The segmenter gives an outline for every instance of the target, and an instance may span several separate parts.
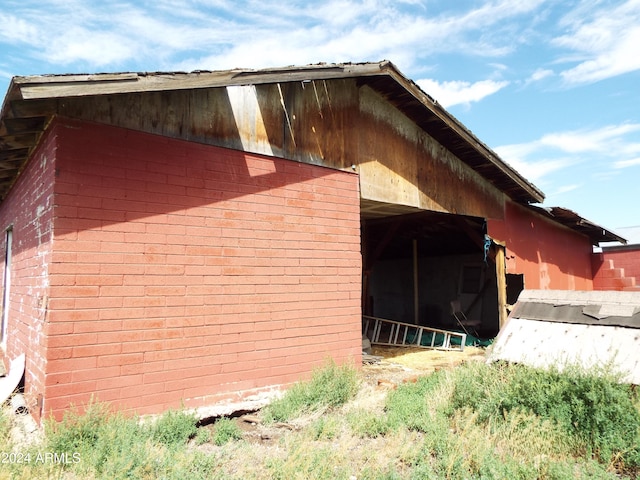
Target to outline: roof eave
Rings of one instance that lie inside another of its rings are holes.
[[[544,194],[501,159],[471,132],[417,85],[402,74],[392,62],[386,60],[374,63],[319,64],[296,67],[286,67],[260,70],[238,69],[223,71],[206,71],[162,73],[130,73],[71,74],[67,75],[41,75],[13,78],[2,108],[0,120],[0,135],[8,135],[6,120],[14,118],[11,103],[15,100],[29,101],[31,109],[40,101],[55,104],[55,100],[60,98],[194,89],[289,82],[354,78],[387,77],[416,100],[416,105],[429,110],[424,115],[433,115],[444,129],[451,131],[465,146],[466,152],[476,152],[471,155],[481,159],[489,171],[481,174],[518,203],[540,203],[544,198]],[[32,118],[41,118],[41,114]]]
[[[417,84],[403,75],[392,62],[387,62],[380,67],[383,68],[400,84],[425,106],[451,128],[470,145],[491,163],[495,167],[505,174],[523,190],[528,194],[527,203],[541,203],[545,197],[544,193],[504,161],[494,152],[434,99],[420,88]]]

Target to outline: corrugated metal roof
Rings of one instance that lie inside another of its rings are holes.
[[[143,92],[214,88],[235,85],[249,85],[317,80],[356,78],[360,85],[366,85],[378,92],[459,158],[516,201],[524,204],[543,201],[545,195],[534,185],[507,164],[432,98],[406,77],[389,61],[373,63],[339,64],[324,64],[255,70],[240,69],[221,71],[170,72],[49,75],[14,77],[4,100],[0,117],[0,199],[4,197],[46,126],[56,111],[56,100],[68,97],[85,97]]]
[[[529,205],[530,208],[538,213],[550,218],[556,222],[566,226],[587,236],[595,246],[602,242],[619,242],[625,244],[627,243],[626,239],[582,217],[578,214],[569,209],[558,207],[542,207],[533,205]]]

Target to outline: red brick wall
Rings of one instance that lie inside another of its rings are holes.
[[[593,290],[591,263],[592,247],[589,238],[537,214],[531,210],[508,201],[505,206],[505,220],[488,220],[488,232],[493,238],[506,244],[506,265],[508,274],[524,274],[524,288],[529,289]]]
[[[201,406],[233,396],[237,392],[254,393],[271,386],[292,383],[331,356],[339,362],[352,358],[359,363],[361,350],[360,292],[361,288],[360,232],[358,176],[315,166],[165,138],[124,129],[64,120],[53,125],[59,144],[56,163],[55,247],[50,268],[50,295],[45,410],[59,416],[70,403],[81,404],[92,396],[144,415],[168,408]]]
[[[7,196],[0,205],[0,281],[4,281],[4,261],[6,253],[6,229],[11,228],[13,233],[10,287],[10,300],[6,306],[9,310],[6,340],[5,365],[9,365],[10,360],[22,353],[26,354],[25,397],[35,417],[39,419],[46,365],[41,335],[46,327],[46,315],[48,299],[48,267],[51,256],[53,193],[52,182],[56,149],[55,135],[45,134],[40,144]]]

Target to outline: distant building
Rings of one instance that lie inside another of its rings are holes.
[[[614,246],[605,246],[601,248],[601,252],[594,253],[593,264],[594,282],[594,290],[618,290],[635,291],[640,292],[640,243],[631,243],[633,244]]]

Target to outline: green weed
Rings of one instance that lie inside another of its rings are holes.
[[[639,467],[640,431],[640,413],[635,404],[635,395],[629,386],[617,382],[617,378],[599,370],[586,371],[576,367],[566,366],[561,373],[558,369],[542,370],[521,365],[503,364],[490,365],[479,364],[458,370],[459,374],[451,400],[450,409],[471,408],[476,411],[480,422],[494,422],[507,416],[510,412],[522,410],[558,425],[574,447],[578,449],[575,453],[593,457],[605,464],[613,462],[625,467]]]
[[[11,417],[11,412],[6,408],[2,407],[0,410],[0,445],[8,445],[10,438],[10,432],[12,424]],[[7,450],[5,447],[5,451]]]
[[[338,407],[353,398],[360,380],[354,367],[330,364],[314,372],[310,381],[297,384],[262,414],[274,420],[289,420],[302,415],[297,429],[280,431],[273,444],[237,442],[242,433],[234,421],[223,417],[210,428],[196,428],[195,415],[172,410],[151,423],[113,411],[106,404],[90,403],[82,412],[73,408],[60,423],[47,422],[45,443],[32,448],[37,451],[78,453],[82,462],[66,465],[11,465],[0,471],[0,478],[185,479],[255,479],[266,478],[363,479],[536,479],[547,480],[637,478],[640,471],[640,400],[637,392],[599,371],[586,372],[572,368],[545,371],[517,365],[471,362],[453,369],[444,369],[388,392],[383,412],[350,405],[344,411]],[[0,414],[0,439],[4,435],[11,449],[8,431],[12,418]],[[204,443],[219,445],[214,450]]]
[[[215,445],[221,446],[228,442],[242,439],[242,433],[239,427],[229,418],[220,418],[214,425],[214,432],[212,436],[212,440]]]
[[[352,431],[360,437],[367,438],[373,438],[385,435],[390,432],[391,426],[386,415],[382,416],[376,413],[363,410],[356,410],[351,412],[347,415],[346,419]]]
[[[196,445],[202,445],[211,441],[212,435],[210,430],[206,428],[202,427],[200,427],[196,433],[195,438],[194,436],[194,441]]]
[[[355,396],[359,385],[358,374],[353,365],[345,364],[338,366],[332,361],[328,361],[323,368],[314,370],[311,379],[307,382],[300,382],[295,384],[285,393],[283,397],[274,401],[263,410],[264,422],[287,421],[302,414],[322,409],[340,406]]]
[[[151,426],[152,431],[151,436],[154,440],[169,447],[174,447],[186,444],[189,439],[196,435],[197,429],[197,419],[195,414],[179,411],[170,410],[156,420],[156,422]]]
[[[312,437],[315,440],[333,440],[339,436],[341,426],[338,420],[333,416],[328,416],[326,415],[319,418],[311,424],[310,428]]]

